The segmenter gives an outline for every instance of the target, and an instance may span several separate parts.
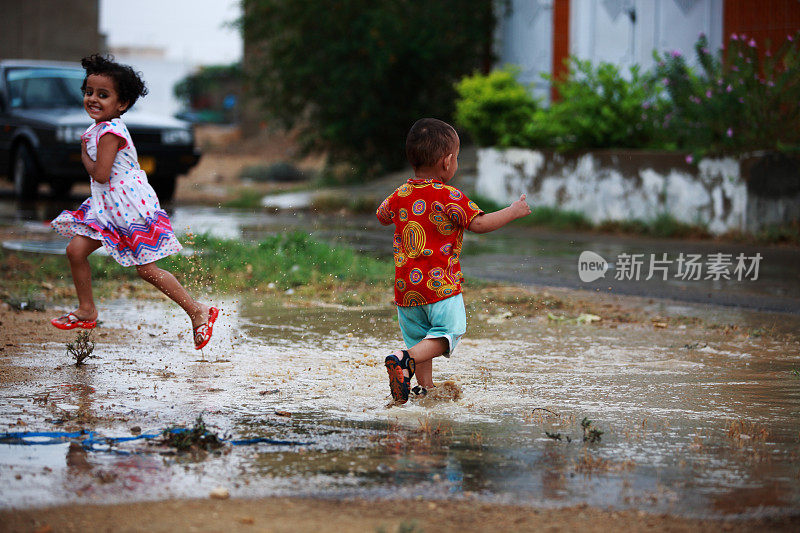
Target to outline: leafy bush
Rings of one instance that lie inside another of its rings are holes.
[[[247,65],[253,91],[270,117],[286,126],[300,126],[305,147],[324,148],[333,162],[350,161],[362,171],[400,167],[404,162],[403,141],[412,123],[420,117],[429,116],[450,120],[454,109],[455,82],[482,65],[490,65],[494,22],[492,3],[485,0],[444,0],[414,3],[403,0],[372,1],[368,0],[245,0],[242,24],[251,59]]]
[[[668,93],[671,111],[665,115],[662,125],[665,136],[674,140],[674,147],[691,151],[698,155],[710,153],[739,153],[756,150],[797,150],[800,146],[800,52],[798,45],[800,31],[793,37],[789,37],[777,51],[766,50],[761,58],[756,42],[743,34],[731,36],[725,52],[710,53],[706,36],[701,36],[695,46],[699,67],[698,71],[690,67],[680,53],[674,52],[663,55],[655,54],[658,64],[655,72]]]
[[[477,73],[462,79],[456,86],[458,97],[455,116],[456,122],[466,130],[478,145],[487,146],[518,146],[525,141],[522,133],[526,124],[530,122],[537,107],[537,103],[530,94],[527,87],[517,81],[518,68],[508,67],[485,75]]]
[[[509,69],[464,78],[459,84],[458,120],[480,144],[566,150],[593,148],[651,148],[692,151],[697,156],[767,150],[783,152],[800,150],[800,52],[800,31],[788,38],[777,50],[760,53],[755,40],[743,35],[732,35],[725,50],[713,54],[704,35],[694,44],[699,67],[693,69],[678,52],[654,55],[658,65],[651,72],[643,74],[634,66],[626,79],[613,64],[601,63],[595,65],[572,57],[568,76],[562,81],[546,75],[561,96],[546,109],[536,109],[520,95],[526,88],[515,79],[516,71]],[[511,112],[515,103],[519,106],[519,112]]]
[[[640,74],[638,66],[630,67],[629,79],[625,79],[614,64],[602,62],[595,67],[588,61],[571,58],[569,75],[562,80],[555,79],[551,76],[545,76],[556,88],[561,97],[546,111],[537,115],[527,128],[528,137],[542,145],[550,145],[558,149],[607,148],[642,148],[652,146],[655,135],[654,118],[661,112],[658,97],[660,89],[650,76]]]
[[[625,79],[614,65],[604,62],[593,68],[590,62],[572,58],[569,75],[562,81],[545,75],[557,88],[561,98],[546,109],[539,109],[525,87],[516,80],[517,71],[509,68],[492,72],[485,76],[478,74],[463,79],[458,85],[459,99],[456,104],[458,123],[468,131],[479,144],[490,145],[569,149],[622,147],[639,148],[653,146],[657,120],[663,112],[658,95],[661,90],[652,77],[640,75],[638,67],[631,67],[629,79]]]

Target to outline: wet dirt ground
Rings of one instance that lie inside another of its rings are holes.
[[[796,249],[769,248],[761,284],[724,283],[615,284],[612,289],[582,286],[574,272],[579,251],[590,248],[610,259],[621,251],[672,251],[679,244],[607,238],[549,235],[522,241],[518,229],[509,228],[496,241],[468,240],[464,266],[467,276],[521,283],[496,293],[466,287],[469,330],[452,359],[435,361],[434,380],[460,393],[456,401],[443,392],[391,409],[382,358],[401,344],[392,306],[346,307],[290,298],[277,292],[216,298],[224,312],[211,345],[201,354],[192,349],[187,319],[172,304],[152,298],[103,301],[93,360],[77,368],[64,347],[77,333],[56,331],[46,323],[52,313],[0,310],[0,433],[16,435],[0,442],[0,531],[173,530],[241,531],[423,531],[644,530],[705,531],[798,530],[800,504],[800,354]],[[297,215],[268,215],[181,204],[172,212],[175,225],[197,232],[213,228],[222,237],[251,239],[298,225]],[[330,243],[344,243],[377,254],[392,238],[371,222],[330,217],[320,223],[305,219],[300,223]],[[191,427],[198,415],[227,442],[218,452],[179,453],[151,438],[112,440],[154,435],[172,426]],[[226,165],[207,158],[201,188],[181,180],[177,196],[213,199],[227,193],[238,167]],[[0,217],[25,242],[44,242],[51,236],[42,227],[51,206],[23,214],[6,198]],[[551,312],[533,311],[523,302],[548,296],[573,303]],[[212,493],[229,495],[227,500],[208,499]]]
[[[711,322],[700,324],[677,306],[643,300],[626,302],[638,315],[659,320],[581,322],[559,315],[528,316],[520,309],[492,306],[479,300],[468,301],[470,331],[451,360],[436,360],[434,375],[439,384],[449,380],[461,391],[460,399],[427,398],[390,408],[382,355],[400,344],[392,307],[352,308],[289,300],[280,293],[217,301],[224,311],[212,344],[201,355],[192,349],[185,317],[165,302],[125,300],[105,302],[100,308],[105,327],[98,330],[96,357],[77,369],[63,348],[74,332],[58,332],[11,340],[6,325],[22,327],[16,320],[43,319],[38,313],[4,313],[3,388],[0,404],[0,427],[9,432],[66,432],[90,428],[98,438],[156,434],[170,426],[191,424],[199,414],[212,429],[230,440],[260,438],[273,441],[244,445],[227,444],[221,451],[198,455],[179,454],[146,438],[109,445],[98,439],[89,449],[65,442],[44,444],[45,437],[0,443],[0,500],[6,510],[68,505],[204,498],[221,486],[235,499],[275,497],[371,500],[394,498],[442,505],[469,502],[551,509],[585,504],[611,512],[638,511],[690,519],[723,519],[742,528],[757,519],[795,520],[800,494],[798,414],[800,349],[797,338],[774,328],[775,316],[717,309]],[[603,432],[596,443],[582,441],[593,429]]]

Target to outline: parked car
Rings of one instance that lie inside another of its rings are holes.
[[[74,181],[89,180],[81,161],[80,136],[92,122],[83,108],[81,87],[85,73],[78,64],[40,61],[5,60],[0,62],[0,175],[7,172],[18,198],[29,199],[35,197],[40,183],[48,183],[54,196],[67,196]],[[123,115],[136,147],[140,165],[162,202],[169,202],[173,196],[177,176],[186,172],[198,162],[199,154],[194,145],[193,131],[188,123],[173,118],[139,113],[135,107]]]

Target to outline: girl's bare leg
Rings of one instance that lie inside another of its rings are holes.
[[[73,281],[80,306],[73,312],[80,320],[96,320],[98,315],[93,298],[91,282],[91,269],[87,258],[90,254],[101,246],[101,242],[78,234],[72,238],[66,248],[66,254],[70,265]],[[59,321],[65,323],[69,321],[65,319]]]
[[[143,265],[137,265],[136,268],[138,273],[142,279],[150,283],[175,302],[188,314],[191,320],[193,329],[208,322],[209,307],[194,300],[176,278],[171,273],[156,266],[154,262]]]

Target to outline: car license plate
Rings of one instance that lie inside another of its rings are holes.
[[[154,157],[150,156],[142,156],[138,159],[140,168],[147,174],[150,175],[154,173],[156,169],[156,162]]]

